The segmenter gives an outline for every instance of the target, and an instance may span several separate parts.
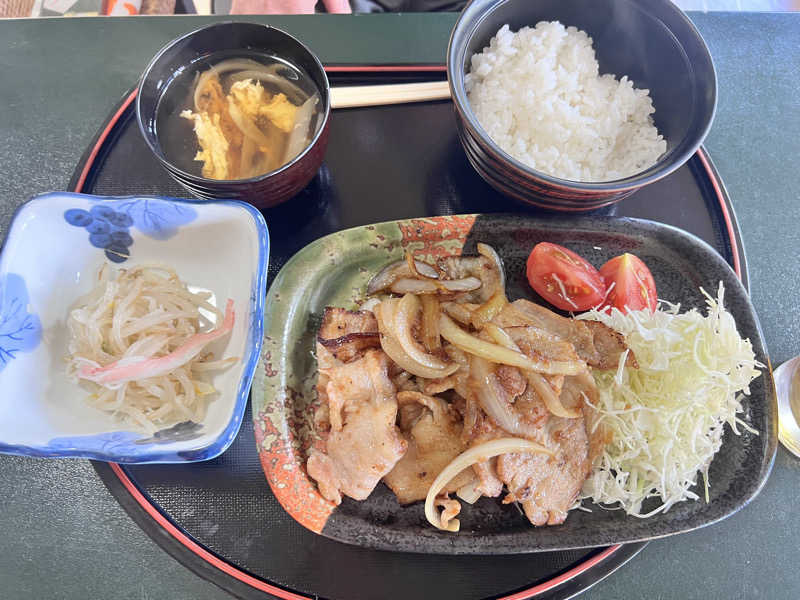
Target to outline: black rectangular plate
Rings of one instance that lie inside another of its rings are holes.
[[[776,401],[769,367],[751,384],[751,395],[745,400],[742,418],[760,433],[735,435],[726,427],[723,445],[710,466],[710,500],[678,503],[667,511],[646,519],[628,516],[622,511],[591,506],[592,512],[572,511],[563,525],[533,528],[518,509],[488,498],[462,508],[460,533],[454,534],[437,531],[427,523],[421,503],[401,507],[391,492],[381,483],[366,501],[345,500],[329,517],[321,533],[339,541],[377,549],[456,554],[502,554],[561,550],[647,540],[696,529],[730,516],[749,502],[759,491],[769,473],[776,448]],[[654,275],[661,298],[681,304],[683,310],[697,307],[705,313],[705,301],[699,287],[714,295],[721,280],[725,287],[725,305],[735,318],[741,336],[751,340],[757,360],[769,364],[755,312],[739,279],[717,252],[699,238],[671,226],[638,219],[610,217],[564,217],[540,219],[522,215],[479,215],[464,241],[464,252],[474,253],[477,241],[493,245],[505,262],[509,299],[526,297],[539,302],[525,280],[525,262],[530,249],[541,240],[568,246],[596,265],[624,252],[632,252],[644,260]],[[263,403],[280,413],[285,402],[297,404],[287,407],[290,428],[309,424],[299,414],[306,408],[297,403],[303,392],[295,387],[288,396],[283,393],[295,381],[312,381],[316,367],[309,357],[313,350],[315,325],[325,305],[341,302],[343,283],[349,295],[354,273],[389,257],[386,248],[368,242],[372,231],[386,235],[386,225],[361,227],[333,234],[301,250],[275,279],[268,294],[267,307],[280,311],[275,315],[267,314],[265,332],[272,340],[270,370],[277,372],[274,385],[267,385]],[[429,235],[434,238],[443,230],[455,230],[446,223],[459,217],[433,217],[430,222],[443,221],[443,226]],[[257,410],[262,390],[253,389],[254,415],[259,427]],[[387,233],[385,238],[395,254],[402,254]],[[302,469],[306,458],[300,455],[295,464]]]

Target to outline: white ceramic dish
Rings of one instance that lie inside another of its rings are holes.
[[[129,463],[178,462],[206,460],[221,454],[232,442],[240,427],[262,343],[264,302],[269,249],[268,231],[262,215],[249,204],[235,201],[197,201],[152,197],[104,197],[65,193],[52,193],[33,198],[18,210],[10,226],[0,259],[0,452],[45,457],[77,457]],[[77,299],[88,292],[100,267],[109,261],[122,267],[157,262],[169,264],[189,286],[214,292],[213,302],[223,306],[227,298],[233,298],[236,317],[233,333],[209,348],[218,356],[238,356],[242,360],[214,376],[215,396],[202,423],[185,422],[150,435],[123,429],[113,417],[85,404],[86,390],[66,378],[65,361],[68,339],[65,319]]]

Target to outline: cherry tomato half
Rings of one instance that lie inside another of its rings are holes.
[[[582,311],[599,305],[604,300],[606,287],[600,274],[592,265],[573,251],[553,243],[541,242],[534,247],[527,260],[527,277],[530,284],[536,292],[555,307],[569,311]]]
[[[633,254],[625,253],[610,260],[601,267],[600,272],[608,291],[604,306],[615,307],[624,312],[626,307],[630,310],[640,310],[647,308],[652,312],[656,310],[657,300],[656,286],[651,272],[642,260]]]

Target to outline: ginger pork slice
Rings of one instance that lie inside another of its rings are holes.
[[[573,345],[578,357],[594,368],[605,369],[616,368],[621,354],[627,349],[624,337],[602,323],[598,322],[570,319],[557,314],[544,307],[524,299],[518,299],[505,307],[492,321],[502,328],[525,326],[533,326]],[[629,352],[626,364],[634,368],[638,367],[634,354]]]
[[[424,500],[434,480],[444,468],[464,450],[465,446],[461,439],[462,425],[458,416],[443,399],[411,391],[406,391],[398,393],[401,415],[401,428],[408,442],[408,452],[383,479],[392,490],[401,504]],[[445,488],[446,492],[454,491],[471,481],[475,477],[469,469],[454,478]]]
[[[350,311],[340,308],[326,307],[323,316],[323,320],[316,340],[335,356],[335,358],[343,362],[349,362],[363,355],[363,351],[369,348],[380,348],[380,341],[377,320],[371,311]]]
[[[391,362],[385,353],[377,348],[380,344],[374,315],[366,311],[354,312],[337,309],[326,309],[318,337],[317,352],[319,369],[318,392],[323,403],[320,412],[324,418],[315,420],[326,425],[324,453],[313,448],[306,465],[309,476],[316,481],[323,496],[338,505],[344,495],[359,500],[366,499],[383,476],[387,474],[406,452],[407,444],[396,425],[398,407],[396,389],[389,376]]]

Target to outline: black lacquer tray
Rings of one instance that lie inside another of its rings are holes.
[[[95,462],[98,474],[131,517],[164,549],[193,571],[240,598],[406,599],[439,597],[464,599],[497,598],[520,600],[531,598],[567,598],[580,593],[627,562],[646,545],[642,543],[591,549],[509,556],[444,556],[376,551],[342,544],[309,532],[287,515],[269,490],[258,457],[249,413],[235,442],[227,452],[215,460],[196,464],[124,466]],[[313,240],[340,229],[393,219],[465,213],[526,212],[543,218],[549,216],[499,195],[471,169],[457,140],[452,105],[448,102],[427,103],[335,111],[332,116],[330,142],[325,162],[313,182],[293,201],[264,213],[271,233],[270,280],[293,254]],[[722,183],[703,148],[682,169],[599,214],[646,218],[680,227],[705,240],[722,255],[747,286],[747,268],[736,218]],[[106,195],[153,194],[184,197],[188,194],[164,172],[146,147],[136,124],[132,92],[116,107],[78,164],[69,190]],[[361,67],[350,65],[326,67],[333,86],[349,83],[385,83],[444,78],[444,66]]]

